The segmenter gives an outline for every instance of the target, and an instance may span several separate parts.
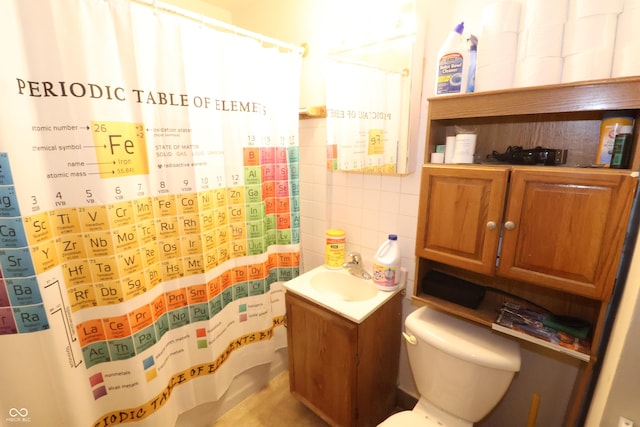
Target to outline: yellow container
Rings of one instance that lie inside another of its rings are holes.
[[[345,261],[345,245],[346,247],[345,231],[338,229],[329,229],[326,233],[325,262],[325,267],[332,269],[337,269],[342,268],[342,266]]]
[[[609,116],[604,118],[601,123],[600,136],[600,140],[596,160],[596,165],[601,165],[610,166],[616,135],[624,133],[632,133],[633,129],[634,121],[633,117],[623,116],[619,116],[613,117]]]

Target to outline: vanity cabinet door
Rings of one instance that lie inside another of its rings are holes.
[[[416,252],[417,256],[468,270],[490,275],[494,274],[505,197],[509,171],[508,167],[478,166],[424,165],[422,173]]]
[[[503,225],[504,229],[497,274],[506,277],[552,288],[596,299],[607,300],[614,284],[637,180],[628,173],[618,174],[612,171],[583,171],[543,168],[514,168],[511,175],[508,201]]]
[[[356,416],[357,376],[357,325],[320,307],[308,302],[287,291],[286,300],[289,365],[290,391],[307,406],[331,425],[350,426],[355,425]]]

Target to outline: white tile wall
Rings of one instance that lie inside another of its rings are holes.
[[[307,271],[324,263],[325,231],[330,228],[340,228],[346,230],[347,252],[358,252],[362,254],[366,268],[370,270],[374,254],[380,244],[386,240],[389,233],[397,234],[402,254],[402,267],[408,270],[407,295],[412,295],[415,269],[414,249],[417,220],[419,185],[419,173],[414,173],[404,177],[338,172],[331,172],[326,169],[326,128],[324,119],[306,119],[300,121],[299,139],[300,143],[300,177],[302,272]]]

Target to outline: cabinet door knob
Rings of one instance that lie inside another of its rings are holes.
[[[511,221],[506,221],[508,222],[505,222],[504,226],[506,230],[511,230],[515,229],[515,223]]]
[[[493,221],[489,221],[486,226],[488,230],[495,230],[496,228],[496,223]]]

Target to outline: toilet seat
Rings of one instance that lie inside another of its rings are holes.
[[[442,427],[442,425],[414,411],[407,410],[395,414],[385,420],[376,427]]]

